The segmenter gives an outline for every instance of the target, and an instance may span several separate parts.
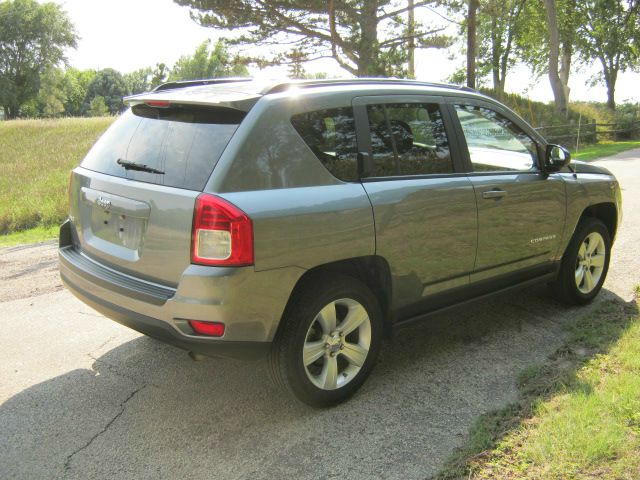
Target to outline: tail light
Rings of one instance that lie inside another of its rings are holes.
[[[196,200],[192,232],[192,263],[197,264],[215,266],[241,266],[252,265],[254,261],[253,228],[252,221],[246,214],[230,203],[218,197],[207,194],[200,194]]]

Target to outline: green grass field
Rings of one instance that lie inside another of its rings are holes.
[[[640,148],[640,141],[622,141],[618,142],[605,142],[587,146],[580,148],[579,152],[571,154],[573,159],[584,161],[588,161],[613,155],[620,152],[636,148]]]
[[[637,302],[608,301],[597,312],[580,321],[570,329],[567,341],[545,364],[532,366],[521,373],[518,382],[521,397],[516,403],[481,417],[473,427],[467,445],[454,455],[438,479],[464,478],[490,480],[533,479],[557,480],[570,479],[640,479],[640,319]]]
[[[92,145],[106,128],[113,122],[114,118],[70,118],[55,120],[24,120],[0,122],[0,235],[40,227],[39,233],[47,232],[45,228],[61,223],[67,215],[67,184],[70,170],[78,164]]]

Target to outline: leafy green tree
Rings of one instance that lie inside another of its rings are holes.
[[[63,88],[63,84],[64,72],[57,68],[50,68],[41,75],[40,88],[37,97],[37,105],[39,116],[48,117],[57,117],[63,115],[65,111],[66,94]]]
[[[162,63],[158,63],[155,68],[152,72],[152,75],[150,81],[150,89],[153,89],[158,86],[167,81],[168,76],[170,72],[166,64]]]
[[[62,80],[62,88],[65,94],[65,101],[64,105],[65,111],[65,115],[72,116],[78,116],[82,115],[83,103],[86,97],[88,88],[90,84],[96,76],[96,70],[78,70],[74,68],[70,68],[65,71],[64,77]]]
[[[95,117],[108,116],[110,112],[104,97],[98,95],[92,99],[89,105],[87,112],[88,116]]]
[[[90,106],[93,99],[99,96],[103,97],[105,103],[110,114],[114,115],[119,113],[124,109],[123,98],[128,95],[128,90],[124,79],[121,73],[111,68],[109,68],[98,71],[88,87],[83,106],[83,112],[88,113]]]
[[[516,42],[528,20],[523,13],[526,5],[533,0],[443,0],[442,4],[446,6],[448,13],[462,19],[456,22],[460,25],[459,36],[465,40],[465,45],[460,47],[466,52],[466,66],[459,69],[449,78],[452,83],[464,83],[473,88],[484,85],[487,78],[491,78],[495,95],[499,98],[503,96],[507,74],[518,60]]]
[[[531,0],[526,3],[523,15],[526,19],[522,24],[516,41],[519,56],[531,69],[536,77],[547,74],[554,94],[556,110],[561,115],[568,116],[568,106],[570,90],[568,85],[576,48],[576,30],[579,20],[577,8],[578,0]],[[540,26],[546,24],[546,29]]]
[[[169,81],[190,80],[223,77],[248,76],[248,72],[245,65],[237,58],[232,58],[223,41],[218,41],[212,50],[210,41],[206,40],[196,48],[194,54],[180,57],[174,66],[169,76]]]
[[[414,40],[416,48],[445,47],[450,44],[450,38],[444,34],[444,26],[426,26],[417,22],[409,28],[404,16],[410,9],[433,8],[442,0],[420,0],[409,6],[398,0],[237,0],[173,0],[178,4],[192,8],[192,15],[202,25],[227,30],[242,29],[242,34],[229,41],[230,44],[249,46],[276,46],[282,49],[291,45],[302,52],[306,61],[322,58],[333,58],[343,68],[356,76],[377,76],[393,74],[408,74],[409,50],[405,47],[410,39]],[[265,59],[250,55],[248,59],[260,66],[274,64],[286,63],[288,52],[281,52]]]
[[[640,0],[581,0],[578,4],[578,15],[581,20],[577,29],[578,47],[581,58],[586,63],[590,63],[594,60],[600,62],[602,69],[601,78],[607,89],[607,105],[612,110],[616,109],[615,94],[616,83],[619,73],[638,67],[640,63]]]
[[[153,69],[150,67],[145,67],[124,75],[124,80],[129,94],[138,94],[151,90],[151,81],[153,77]]]
[[[18,117],[22,105],[36,98],[40,85],[40,76],[48,69],[65,62],[64,52],[66,48],[76,47],[77,37],[73,26],[66,13],[55,3],[45,3],[41,4],[34,0],[7,0],[0,3],[0,103],[3,107],[5,118],[9,119]]]
[[[478,25],[478,70],[479,76],[491,76],[493,83],[493,88],[496,95],[499,99],[504,95],[507,72],[515,65],[517,58],[515,50],[515,40],[518,36],[526,19],[522,14],[527,0],[482,0],[480,4],[477,17]]]

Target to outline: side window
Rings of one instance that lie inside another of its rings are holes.
[[[456,111],[464,133],[474,172],[491,171],[523,171],[535,169],[537,154],[535,142],[516,125],[505,117],[487,108],[467,105],[456,105]]]
[[[351,107],[339,108],[308,112],[292,116],[291,123],[295,129],[316,156],[333,175],[342,181],[354,181],[358,179],[357,166],[357,147],[354,118]]]
[[[437,104],[385,104],[367,106],[374,166],[372,176],[420,175],[427,174],[445,174],[454,172],[447,138],[441,113]]]

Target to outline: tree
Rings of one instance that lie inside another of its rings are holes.
[[[568,116],[568,105],[570,92],[569,81],[576,44],[576,29],[579,22],[577,7],[578,0],[533,0],[526,3],[522,16],[528,20],[522,22],[516,42],[519,57],[532,69],[534,76],[538,77],[544,74],[548,75],[554,94],[556,110],[561,115]],[[540,28],[540,25],[547,25],[546,29]]]
[[[110,112],[106,102],[105,101],[104,97],[98,95],[92,99],[88,107],[87,112],[88,116],[95,117],[108,116]]]
[[[3,107],[5,118],[9,119],[18,117],[22,105],[36,98],[40,85],[40,77],[46,70],[65,62],[64,52],[66,48],[76,47],[77,37],[73,26],[66,13],[57,5],[53,3],[40,4],[34,0],[9,0],[0,3],[0,103]]]
[[[161,84],[166,82],[169,74],[169,69],[166,64],[161,62],[162,63],[157,63],[155,69],[153,69],[151,78],[150,83],[150,89],[153,89]]]
[[[479,6],[479,0],[468,0],[467,21],[467,45],[466,76],[467,86],[476,89],[476,66],[477,44],[477,13]]]
[[[241,29],[242,34],[229,41],[229,44],[257,46],[279,46],[283,48],[300,49],[307,61],[323,58],[333,58],[343,68],[353,75],[362,76],[379,76],[397,73],[406,74],[408,59],[408,52],[405,46],[409,39],[414,39],[417,48],[444,47],[450,45],[450,38],[443,34],[444,27],[427,28],[416,22],[414,31],[410,34],[402,14],[411,9],[398,0],[240,0],[232,2],[225,0],[174,0],[177,4],[192,7],[192,17],[202,25],[228,30]],[[286,51],[267,58],[249,57],[248,59],[261,65],[288,63]],[[412,9],[436,6],[440,0],[417,0]]]
[[[96,70],[78,70],[74,68],[68,68],[65,72],[64,78],[62,80],[62,87],[65,97],[64,107],[65,111],[65,115],[72,116],[80,116],[83,112],[83,103],[86,97],[88,89],[96,74]]]
[[[50,68],[41,75],[40,89],[36,98],[38,111],[39,116],[48,117],[56,117],[64,114],[65,110],[66,95],[62,85],[64,77],[64,72],[57,68]]]
[[[92,100],[97,97],[101,96],[107,107],[109,113],[113,115],[120,113],[124,107],[122,99],[129,94],[123,77],[118,71],[108,68],[98,71],[88,87],[83,106],[83,114],[89,111]]]
[[[507,74],[517,60],[516,41],[527,21],[522,11],[530,0],[446,0],[441,3],[447,6],[449,13],[465,16],[460,23],[460,37],[464,36],[466,40],[466,66],[458,70],[450,77],[450,81],[457,83],[462,83],[466,81],[467,86],[474,88],[489,76],[493,82],[493,89],[497,97],[501,97],[504,92]]]
[[[568,113],[568,85],[564,82],[559,73],[560,39],[556,4],[556,0],[544,0],[547,13],[547,21],[549,36],[549,59],[548,72],[549,78],[554,95],[556,108],[557,112],[566,117]]]
[[[640,51],[638,46],[640,42],[640,0],[581,0],[578,4],[578,14],[582,20],[577,30],[578,46],[582,60],[588,64],[595,59],[600,62],[602,69],[602,78],[607,88],[607,106],[612,110],[616,109],[615,96],[615,91],[618,74],[632,68],[637,67],[640,63]]]
[[[207,40],[196,48],[194,54],[180,57],[174,66],[169,76],[169,81],[189,80],[224,77],[243,76],[248,76],[248,72],[245,65],[237,58],[232,58],[223,41],[218,41],[212,51],[210,48],[211,42]]]
[[[124,75],[124,79],[127,89],[129,95],[137,94],[149,91],[151,88],[151,81],[153,77],[153,69],[150,67],[145,67],[131,72]]]
[[[288,55],[290,60],[289,64],[288,73],[289,78],[294,79],[303,79],[307,78],[307,73],[305,69],[303,64],[305,60],[304,53],[299,49],[293,49]]]
[[[484,0],[481,4],[478,14],[478,29],[479,33],[478,56],[478,69],[480,75],[492,75],[494,93],[500,98],[504,93],[507,73],[516,62],[515,49],[515,40],[518,36],[522,26],[526,19],[521,15],[527,0]]]

